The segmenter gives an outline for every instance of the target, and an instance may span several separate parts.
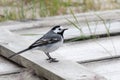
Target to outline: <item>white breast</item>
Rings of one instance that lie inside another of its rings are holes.
[[[44,52],[48,53],[52,52],[56,50],[63,45],[63,38],[62,40],[56,43],[48,45],[42,46],[36,48],[34,49],[40,50]]]

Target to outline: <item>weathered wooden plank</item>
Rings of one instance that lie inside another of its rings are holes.
[[[102,17],[106,19],[104,20],[106,20],[110,19],[109,20],[113,19],[110,17],[116,18],[114,19],[118,19],[120,18],[118,13],[120,13],[120,10],[116,10],[114,11],[110,11],[96,12],[94,15],[93,13],[77,14],[76,15],[79,20],[78,20],[81,26],[83,33],[80,33],[80,31],[71,25],[67,25],[67,24],[71,24],[63,17],[66,17],[73,21],[75,21],[70,15],[62,16],[58,16],[54,17],[44,18],[39,20],[31,21],[25,21],[21,22],[17,21],[12,21],[4,23],[2,23],[0,24],[1,28],[5,29],[6,28],[17,33],[21,31],[21,33],[24,34],[25,31],[26,33],[26,31],[31,34],[31,33],[34,34],[40,34],[42,36],[44,34],[54,26],[52,25],[57,25],[59,24],[69,28],[69,30],[65,32],[65,39],[69,39],[73,38],[78,37],[82,34],[85,36],[98,35],[106,34],[108,33],[106,28],[108,28],[110,33],[116,34],[114,33],[120,34],[120,26],[119,28],[120,23],[119,20],[114,22],[115,21],[110,21],[110,25],[109,23],[106,23],[106,27],[103,23],[101,25],[101,22],[95,23],[91,23],[89,22],[90,30],[86,24],[85,17],[85,16],[90,17],[92,17],[91,21],[93,21],[93,18],[96,22],[98,18],[95,14],[98,14]],[[66,24],[63,23],[65,22]],[[107,19],[106,17],[107,15]],[[89,19],[87,20],[89,21]],[[22,31],[20,30],[24,30]],[[110,13],[112,14],[109,14]],[[118,17],[115,17],[116,16]]]
[[[119,70],[120,64],[120,57],[119,59],[115,59],[100,61],[85,63],[81,64],[87,67],[91,70],[93,70],[93,71],[105,76],[108,80],[119,80],[120,78],[120,68]]]
[[[45,79],[41,79],[37,76],[33,74],[31,70],[25,70],[19,73],[10,74],[4,75],[0,75],[0,80],[43,80]]]
[[[13,73],[17,73],[20,72],[23,68],[10,61],[7,60],[2,57],[0,57],[0,75]]]
[[[26,69],[22,67],[21,66],[16,64],[17,63],[12,62],[5,58],[0,56],[0,80],[21,80],[19,79],[26,80],[45,80],[43,79],[42,78],[35,75],[34,76],[34,71],[30,69]]]
[[[88,36],[95,35],[103,35],[108,34],[107,29],[106,28],[110,29],[109,30],[109,33],[112,34],[120,34],[120,26],[119,28],[120,22],[112,22],[109,24],[110,23],[106,23],[106,26],[102,23],[98,23],[97,27],[94,23],[89,23],[90,29],[90,31],[88,27],[89,26],[83,25],[82,28],[83,33],[82,33],[77,29],[71,25],[67,26],[62,26],[65,27],[69,28],[70,29],[66,31],[64,37],[65,35],[65,39],[69,39],[77,37],[80,37],[80,35]],[[30,29],[20,30],[14,31],[14,32],[19,34],[23,36],[27,36],[25,34],[29,34],[27,35],[29,39],[30,37],[33,38],[37,39],[38,38],[45,34],[45,33],[51,29],[50,27],[46,27],[44,28],[38,28]],[[32,34],[34,35],[31,35]]]
[[[33,52],[29,51],[17,56],[11,59],[13,61],[17,63],[26,67],[33,68],[31,69],[35,70],[36,74],[40,75],[41,77],[41,75],[49,79],[50,80],[84,80],[82,79],[87,80],[107,80],[103,77],[102,77],[95,73],[91,71],[90,71],[84,67],[83,66],[71,61],[72,60],[65,60],[65,58],[61,59],[59,63],[52,63],[52,64],[47,62],[46,60],[45,62],[45,57],[42,52]],[[31,41],[25,40],[21,37],[17,35],[15,35],[10,32],[6,30],[2,30],[4,29],[0,30],[1,31],[0,38],[0,44],[1,44],[0,48],[1,52],[0,54],[6,57],[7,57],[23,49],[29,45]]]
[[[12,21],[1,23],[0,22],[0,26],[4,28],[4,26],[5,26],[11,30],[15,30],[16,28],[16,30],[21,29],[31,28],[40,27],[49,27],[55,25],[66,25],[71,24],[64,18],[67,18],[72,21],[74,22],[75,21],[73,16],[71,15],[65,15],[63,16],[56,16],[52,17],[42,18],[35,20],[26,20],[19,22],[21,21]],[[78,19],[79,22],[82,23],[86,23],[86,17],[88,21],[93,21],[91,22],[96,21],[100,21],[102,20],[95,15],[97,14],[102,17],[106,22],[106,20],[110,21],[108,20],[114,20],[112,21],[117,20],[119,21],[120,17],[119,15],[120,11],[120,10],[111,10],[107,11],[101,11],[95,12],[85,13],[75,14]],[[18,27],[15,27],[16,26]]]
[[[97,39],[93,39],[85,41],[80,41],[76,42],[68,43],[61,48],[55,52],[55,53],[59,54],[64,57],[65,57],[65,59],[79,62],[79,63],[92,61],[96,60],[100,60],[114,56],[120,56],[120,48],[119,50],[120,44],[120,36],[115,36],[113,37]],[[68,53],[70,54],[65,54]]]

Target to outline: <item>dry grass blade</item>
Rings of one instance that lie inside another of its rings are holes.
[[[70,11],[70,12],[77,23],[78,25],[79,23],[79,22],[76,17],[71,8]]]

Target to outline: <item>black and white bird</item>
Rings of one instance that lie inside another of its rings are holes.
[[[44,37],[42,37],[36,41],[27,48],[19,52],[14,54],[7,58],[11,58],[26,51],[33,49],[41,50],[42,51],[47,55],[48,59],[46,59],[50,62],[57,62],[59,61],[55,59],[57,58],[52,58],[49,53],[50,53],[56,50],[61,46],[62,46],[62,45],[64,41],[64,36],[63,35],[65,30],[68,30],[66,29],[68,28],[64,29],[60,26],[58,25],[54,27],[44,35],[42,36]]]

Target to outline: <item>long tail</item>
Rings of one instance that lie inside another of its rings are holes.
[[[26,48],[28,49],[25,49],[21,51],[10,56],[7,58],[12,58],[13,57],[26,51],[30,50],[30,48]]]

